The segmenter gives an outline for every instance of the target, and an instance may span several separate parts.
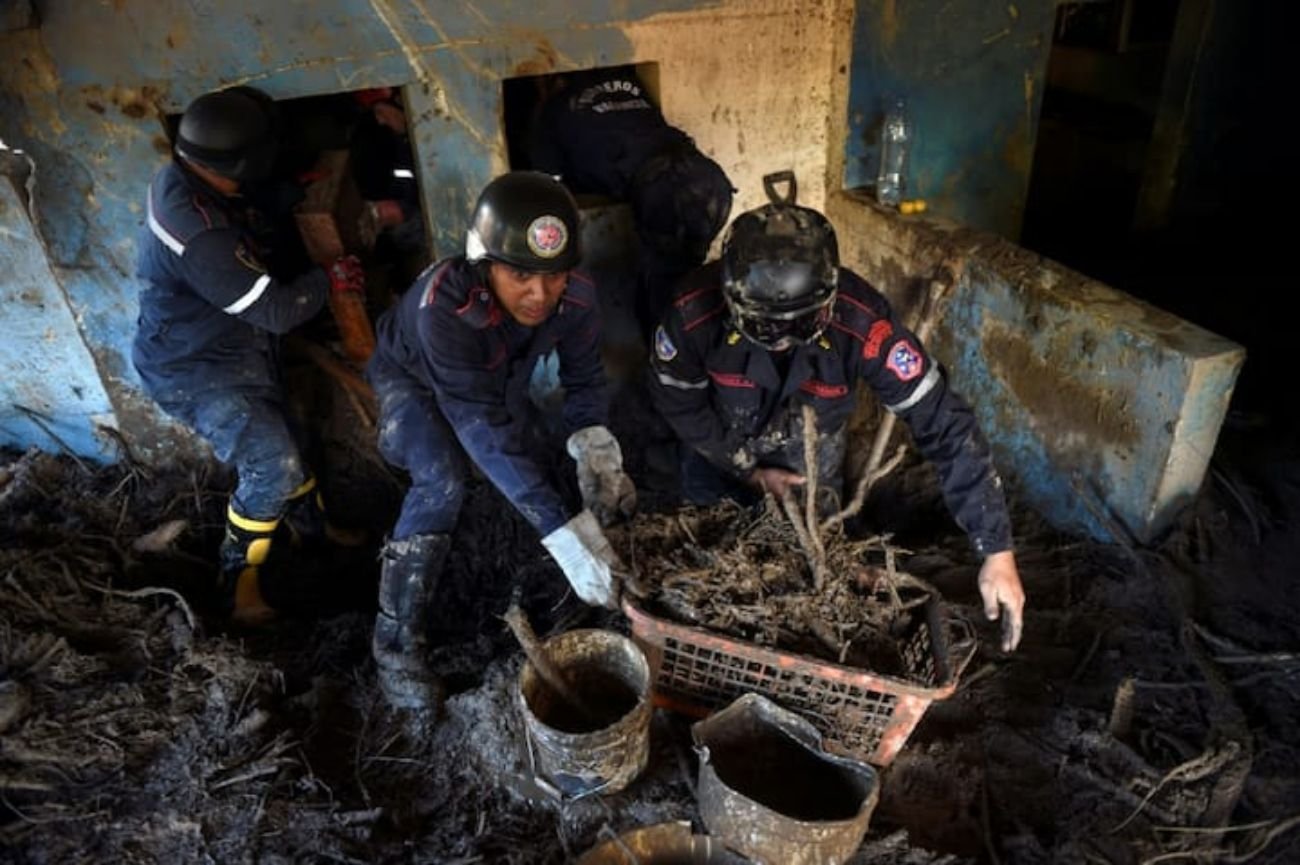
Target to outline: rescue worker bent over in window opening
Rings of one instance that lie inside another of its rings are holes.
[[[769,204],[737,217],[724,240],[722,257],[683,280],[653,339],[649,386],[654,404],[683,442],[682,491],[691,502],[708,505],[727,495],[742,501],[766,490],[780,498],[790,487],[804,484],[806,471],[817,471],[819,484],[838,490],[855,383],[862,378],[890,411],[907,422],[920,453],[936,466],[947,506],[984,561],[977,580],[988,618],[1003,617],[1002,649],[1010,652],[1020,642],[1025,597],[1012,548],[1012,532],[999,477],[970,407],[947,384],[943,370],[893,314],[887,300],[852,271],[840,267],[834,230],[821,213],[791,204]],[[802,405],[814,407],[818,426],[817,467],[804,466]]]
[[[701,152],[687,133],[667,123],[632,66],[567,73],[545,99],[530,136],[529,158],[533,168],[557,175],[574,194],[598,194],[629,203],[639,243],[636,311],[645,339],[657,323],[678,279],[704,262],[712,242],[729,218],[734,190],[722,167]]]
[[[328,528],[315,478],[304,463],[286,415],[278,365],[278,337],[315,316],[332,292],[360,292],[365,289],[360,263],[350,256],[282,282],[266,265],[274,250],[262,248],[252,223],[263,217],[251,211],[245,198],[269,178],[277,147],[277,118],[271,99],[253,88],[239,87],[200,96],[181,115],[173,161],[156,174],[147,192],[146,221],[137,270],[145,281],[132,357],[146,392],[168,413],[208,441],[221,461],[236,468],[239,483],[228,505],[226,533],[219,552],[218,596],[226,611],[242,624],[259,624],[275,615],[263,595],[260,572],[282,518],[298,541],[321,542]]]
[[[600,349],[600,326],[595,285],[574,269],[580,258],[577,208],[566,188],[539,172],[512,172],[496,178],[481,192],[463,254],[433,264],[378,322],[378,346],[366,370],[380,405],[379,450],[390,463],[409,472],[412,483],[383,554],[379,606],[372,645],[380,683],[391,706],[419,714],[436,710],[443,690],[428,665],[426,632],[432,603],[462,503],[467,456],[537,531],[579,598],[590,604],[614,607],[618,593],[611,570],[618,562],[599,524],[635,508],[635,489],[623,469],[620,446],[607,428],[607,398]],[[528,397],[529,377],[539,359],[554,351],[558,354],[568,452],[575,460],[584,509],[574,516],[549,482],[530,442],[534,416]]]

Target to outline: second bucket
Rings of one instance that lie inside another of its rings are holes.
[[[640,649],[628,638],[610,631],[587,629],[567,632],[548,639],[542,646],[550,660],[585,703],[586,712],[567,704],[547,683],[530,662],[525,663],[519,674],[517,696],[535,773],[568,798],[615,792],[627,786],[645,768],[649,754],[649,733],[651,714],[649,665]]]
[[[701,819],[711,835],[759,865],[844,865],[862,842],[878,797],[877,772],[867,763],[825,752],[820,736],[809,722],[760,695],[746,694],[721,711],[691,727],[700,761],[698,791]]]

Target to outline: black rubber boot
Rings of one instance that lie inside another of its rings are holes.
[[[323,498],[315,478],[311,477],[293,492],[287,501],[283,521],[289,532],[291,544],[295,547],[321,546],[327,541],[338,546],[353,547],[361,545],[365,541],[364,533],[337,527],[328,520]]]
[[[427,631],[432,601],[450,544],[450,536],[443,534],[427,534],[388,543],[383,550],[379,602],[372,645],[379,683],[388,702],[393,708],[428,714],[437,713],[445,692],[441,681],[429,667]]]
[[[266,563],[279,520],[255,520],[239,515],[231,504],[228,508],[226,531],[219,552],[218,598],[224,613],[239,624],[257,626],[268,622],[277,615],[262,595],[259,569]]]

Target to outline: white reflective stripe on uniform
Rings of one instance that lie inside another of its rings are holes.
[[[694,390],[703,389],[708,387],[708,380],[696,382],[690,382],[678,379],[658,371],[657,376],[659,382],[666,386],[684,390]]]
[[[156,237],[173,252],[178,255],[183,255],[185,251],[185,245],[173,235],[167,231],[155,217],[153,203],[153,191],[151,187],[147,196],[147,222],[152,234]]]
[[[886,406],[889,411],[895,414],[906,410],[914,406],[930,392],[940,381],[941,375],[937,366],[932,365],[910,396],[899,403]]]
[[[248,291],[236,301],[224,308],[224,312],[234,315],[240,314],[260,298],[271,282],[271,278],[268,274],[264,274],[259,277]]]

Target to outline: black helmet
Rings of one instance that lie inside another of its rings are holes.
[[[724,239],[722,253],[724,295],[736,328],[749,339],[769,349],[779,350],[816,339],[827,325],[836,294],[839,266],[837,243],[834,230],[822,213],[786,202],[762,206],[737,216]]]
[[[257,181],[269,176],[275,156],[278,134],[276,112],[272,100],[265,93],[250,87],[238,87],[203,95],[194,100],[186,109],[180,121],[175,148],[178,155],[227,178],[240,181]]]
[[[707,256],[710,245],[726,223],[730,214],[734,190],[723,169],[688,141],[669,148],[651,157],[638,171],[631,184],[629,198],[638,230],[645,241],[660,254],[693,265],[701,264]]]
[[[568,190],[555,178],[545,173],[530,171],[515,171],[497,177],[484,188],[477,201],[466,243],[466,258],[471,263],[487,260],[497,261],[526,272],[549,273],[573,269],[581,258],[577,205]]]

